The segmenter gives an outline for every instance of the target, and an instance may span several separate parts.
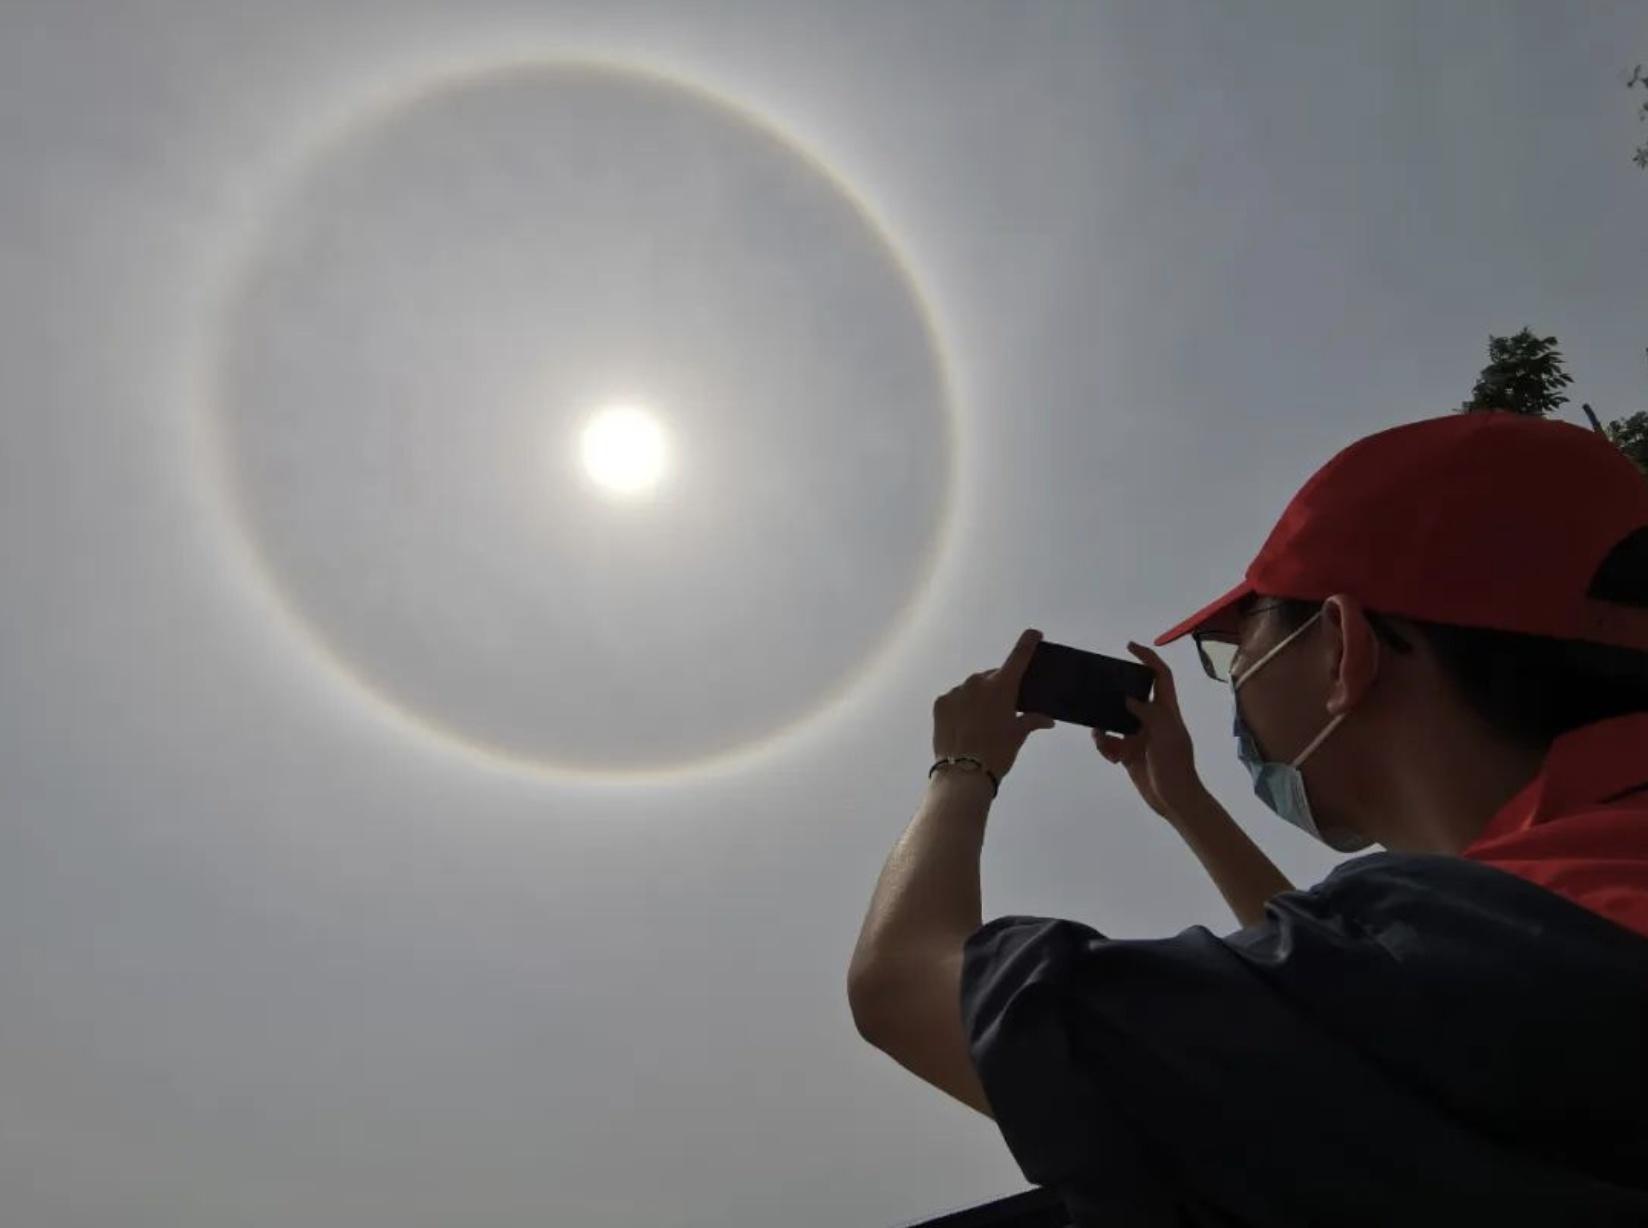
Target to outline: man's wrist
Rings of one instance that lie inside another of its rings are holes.
[[[972,769],[951,763],[939,763],[929,772],[929,790],[955,790],[964,797],[969,790],[977,789],[987,802],[995,797],[997,787],[982,770]]]
[[[1169,808],[1169,821],[1176,828],[1181,830],[1205,827],[1208,823],[1225,813],[1219,802],[1205,786],[1199,782],[1188,797],[1176,805]]]

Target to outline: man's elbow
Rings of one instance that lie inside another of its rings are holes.
[[[892,1004],[895,981],[884,969],[856,965],[849,971],[847,987],[848,1001],[855,1026],[861,1037],[878,1048],[883,1048],[893,1013]]]

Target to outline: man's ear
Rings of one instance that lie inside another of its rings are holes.
[[[1359,705],[1379,674],[1381,646],[1361,602],[1356,597],[1343,593],[1330,596],[1324,603],[1323,617],[1329,628],[1328,642],[1334,655],[1334,679],[1327,698],[1327,711],[1334,716],[1349,711]]]

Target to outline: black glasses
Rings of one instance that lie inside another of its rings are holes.
[[[1209,677],[1222,683],[1229,683],[1236,672],[1235,667],[1240,647],[1238,639],[1228,633],[1214,632],[1192,632],[1204,670]],[[1412,644],[1390,626],[1385,616],[1370,610],[1363,610],[1365,618],[1379,640],[1399,652],[1406,653],[1412,651]],[[1238,616],[1239,620],[1286,603],[1280,599],[1253,605]]]
[[[1229,633],[1213,632],[1193,632],[1192,636],[1205,673],[1211,678],[1222,683],[1229,683],[1233,675],[1234,665],[1240,648],[1239,641]],[[1280,600],[1254,605],[1237,616],[1242,619],[1283,604]]]

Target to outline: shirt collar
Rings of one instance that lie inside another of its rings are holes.
[[[1569,731],[1553,741],[1539,773],[1514,795],[1484,828],[1473,844],[1534,826],[1573,811],[1600,804],[1648,784],[1648,711],[1609,718]]]

